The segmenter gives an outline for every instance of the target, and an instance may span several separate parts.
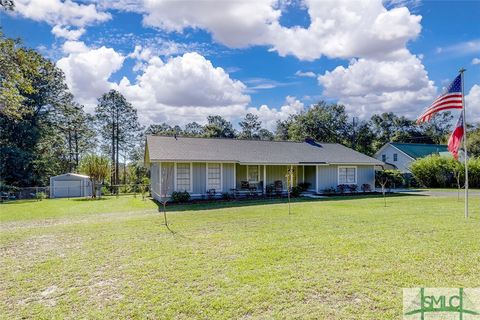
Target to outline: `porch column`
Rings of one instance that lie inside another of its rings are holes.
[[[266,165],[264,165],[263,168],[263,193],[266,194],[266,182],[267,184],[266,175]]]
[[[302,183],[305,183],[305,165],[302,165]]]
[[[315,172],[315,184],[316,182],[315,188],[315,192],[318,193],[318,165],[316,165],[315,168],[316,169]]]

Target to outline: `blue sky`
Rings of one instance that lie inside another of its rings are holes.
[[[174,1],[143,2],[134,0],[102,1],[18,0],[15,14],[1,13],[0,19],[3,31],[8,37],[21,37],[26,45],[35,48],[55,61],[65,72],[67,81],[78,101],[91,112],[99,95],[110,88],[118,89],[137,107],[143,123],[168,121],[177,125],[192,121],[203,122],[208,114],[219,114],[236,123],[247,112],[257,113],[267,127],[274,128],[275,121],[285,119],[291,113],[301,112],[320,99],[345,104],[350,115],[366,118],[374,113],[391,111],[412,117],[416,116],[456,74],[460,66],[467,69],[465,87],[471,119],[480,119],[480,58],[480,29],[478,25],[480,1],[372,1],[367,4],[349,1],[281,1],[270,0],[235,2],[205,1],[192,2]]]

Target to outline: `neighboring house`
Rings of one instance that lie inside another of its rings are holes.
[[[50,198],[61,198],[84,197],[90,197],[92,193],[92,190],[90,178],[88,176],[72,173],[68,173],[56,176],[50,178]]]
[[[404,143],[399,143],[391,142],[384,145],[380,150],[375,153],[374,157],[379,160],[399,170],[403,173],[411,173],[409,168],[411,163],[417,159],[425,157],[434,154],[441,154],[448,152],[447,145],[426,144]]]
[[[264,193],[271,187],[287,191],[286,176],[288,168],[294,168],[294,184],[305,182],[310,183],[310,192],[320,193],[329,188],[335,188],[340,184],[369,184],[373,189],[375,177],[374,167],[383,163],[339,144],[319,143],[310,140],[305,142],[269,141],[225,139],[152,136],[148,135],[146,141],[145,162],[151,173],[151,190],[153,198],[158,199],[174,191],[188,191],[192,197],[202,197],[214,190],[216,194],[253,190]]]

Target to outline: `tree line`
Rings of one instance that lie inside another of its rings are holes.
[[[285,120],[277,122],[273,132],[262,127],[262,122],[256,114],[248,113],[238,124],[239,130],[234,129],[233,124],[222,117],[217,115],[207,117],[205,126],[195,122],[187,124],[183,127],[166,123],[149,125],[144,134],[174,136],[228,138],[264,140],[278,140],[301,141],[308,137],[324,143],[339,143],[371,156],[387,142],[437,143],[445,143],[452,128],[453,115],[449,112],[438,114],[431,122],[418,126],[414,120],[391,113],[374,114],[369,120],[360,120],[350,117],[346,111],[344,106],[339,104],[329,104],[322,101],[311,106],[301,113],[291,115]]]
[[[273,132],[264,128],[258,116],[251,113],[245,115],[236,128],[233,123],[218,115],[207,116],[205,125],[194,122],[181,126],[165,123],[151,125],[146,128],[140,125],[136,110],[119,91],[111,90],[98,98],[98,103],[93,114],[85,112],[84,107],[76,102],[66,83],[64,74],[54,63],[34,50],[24,46],[20,40],[7,38],[0,31],[0,181],[1,185],[24,186],[47,186],[51,176],[69,172],[79,172],[81,159],[89,154],[102,154],[108,157],[110,164],[109,184],[141,183],[147,171],[142,167],[145,134],[178,136],[268,140],[282,140],[301,141],[308,137],[323,142],[340,143],[366,154],[371,155],[388,141],[426,143],[441,143],[446,141],[452,127],[452,115],[447,112],[439,115],[429,123],[418,126],[410,119],[390,113],[375,115],[365,121],[350,117],[342,105],[319,102],[299,114],[292,114],[285,120],[277,122]],[[476,154],[480,154],[480,127],[470,129],[470,150]]]

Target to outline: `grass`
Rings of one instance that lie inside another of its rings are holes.
[[[372,197],[302,201],[292,204],[292,214],[288,215],[285,203],[260,204],[256,202],[227,203],[210,205],[171,206],[169,217],[174,234],[161,225],[162,219],[153,203],[127,197],[93,202],[58,200],[0,205],[1,250],[0,273],[0,318],[36,318],[53,319],[76,318],[185,319],[279,318],[326,319],[399,319],[402,311],[402,287],[480,287],[480,252],[477,247],[480,242],[480,208],[477,200],[472,200],[472,219],[463,219],[463,203],[454,197],[401,196],[388,198],[388,208],[383,208],[383,199]]]

